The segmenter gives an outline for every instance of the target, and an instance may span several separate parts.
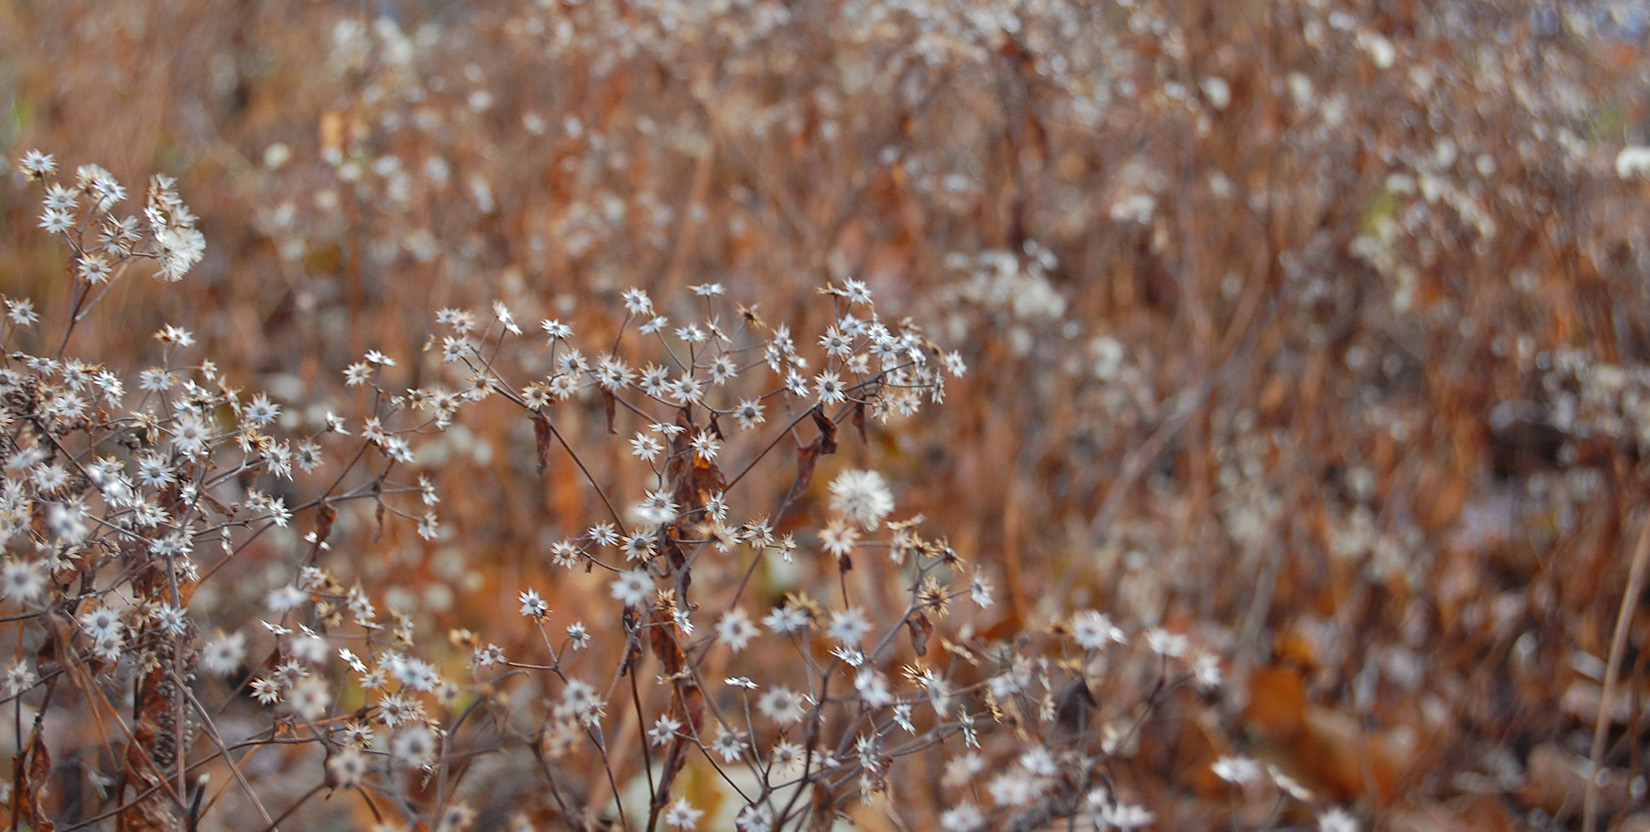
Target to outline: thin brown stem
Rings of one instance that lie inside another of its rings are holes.
[[[1583,832],[1594,832],[1598,818],[1598,782],[1603,759],[1608,728],[1613,719],[1615,696],[1633,614],[1644,584],[1646,567],[1650,560],[1650,517],[1646,519],[1642,524],[1630,567],[1627,587],[1619,606],[1601,698],[1595,723],[1583,802]]]

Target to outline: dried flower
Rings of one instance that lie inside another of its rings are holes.
[[[830,487],[832,508],[846,520],[868,531],[874,528],[894,510],[894,500],[881,473],[870,470],[849,470],[839,474]]]
[[[611,595],[628,607],[636,607],[644,605],[655,588],[654,582],[644,569],[637,569],[622,574],[610,586]]]
[[[742,608],[733,607],[718,620],[715,628],[717,641],[735,652],[742,651],[759,632],[756,626]]]

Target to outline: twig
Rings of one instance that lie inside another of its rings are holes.
[[[169,671],[173,683],[180,691],[184,699],[195,708],[202,718],[201,724],[210,738],[224,756],[225,760],[229,762],[229,750],[208,711],[189,689],[186,683],[176,673]],[[246,793],[249,801],[270,830],[277,829],[277,820],[271,818],[252,786],[235,763],[230,760],[229,767],[234,778]],[[180,758],[184,749],[179,746]]]
[[[1642,524],[1630,568],[1627,588],[1621,601],[1613,634],[1609,659],[1591,747],[1584,798],[1583,832],[1592,832],[1596,827],[1598,808],[1597,794],[1598,774],[1602,761],[1608,724],[1614,712],[1613,703],[1625,650],[1628,630],[1637,599],[1642,589],[1647,562],[1650,562],[1650,516]]]

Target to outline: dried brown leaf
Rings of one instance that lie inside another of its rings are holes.
[[[532,418],[536,442],[536,473],[542,477],[547,468],[548,454],[552,437],[552,430],[549,421],[541,415],[535,414]]]
[[[836,425],[829,417],[825,415],[822,408],[816,405],[811,414],[814,423],[820,432],[818,442],[820,446],[820,452],[825,455],[829,455],[835,453],[838,447],[836,436]]]
[[[917,656],[922,656],[926,654],[928,641],[934,630],[933,625],[924,614],[919,613],[907,620],[906,624],[910,635],[914,651]]]

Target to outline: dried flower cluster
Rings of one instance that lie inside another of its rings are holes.
[[[727,302],[722,284],[694,285],[673,322],[642,289],[625,290],[607,335],[593,348],[562,320],[545,319],[529,333],[502,302],[484,311],[440,309],[427,349],[439,382],[396,392],[379,375],[399,362],[376,350],[344,369],[345,385],[371,391],[371,415],[356,422],[326,411],[310,432],[270,395],[234,389],[210,361],[189,359],[193,334],[170,324],[156,334],[162,363],[140,371],[130,393],[120,372],[82,359],[9,352],[3,373],[5,559],[0,584],[18,657],[8,674],[7,701],[33,712],[13,814],[43,824],[64,808],[54,800],[48,714],[65,708],[92,721],[119,719],[123,735],[100,738],[125,748],[97,776],[112,785],[102,803],[75,809],[147,829],[196,824],[232,783],[267,826],[320,792],[356,791],[383,828],[465,828],[499,807],[468,777],[490,753],[535,774],[511,800],[513,824],[614,816],[622,824],[695,829],[707,811],[683,791],[721,790],[729,823],[742,830],[818,828],[856,804],[886,799],[903,757],[941,754],[958,801],[938,822],[949,831],[1075,818],[1099,827],[1134,829],[1153,815],[1118,792],[1107,766],[1166,698],[1220,684],[1219,660],[1164,629],[1130,636],[1100,612],[1083,611],[1043,632],[984,638],[953,607],[992,608],[993,583],[914,516],[901,516],[890,483],[874,469],[844,469],[831,480],[823,526],[794,522],[820,459],[915,415],[966,368],[908,322],[884,322],[865,283],[822,287],[834,318],[820,333],[803,336]],[[560,622],[535,587],[516,593],[538,645],[509,651],[473,631],[451,631],[448,650],[426,642],[421,625],[351,573],[372,544],[347,526],[404,517],[426,541],[442,536],[437,497],[411,442],[453,428],[492,398],[508,401],[533,428],[537,470],[572,461],[607,513],[543,554],[568,576],[597,575],[610,599],[604,619]],[[76,260],[85,263],[89,227],[123,227],[118,183],[99,173],[70,188],[54,181],[51,157],[32,152],[22,163],[42,184]],[[288,809],[270,806],[235,751],[268,744],[311,748],[316,786]],[[609,493],[561,428],[599,408],[613,443],[626,433],[638,493]],[[166,237],[182,235],[189,212],[159,177],[149,195],[149,234],[106,249],[123,268],[150,238],[170,279]],[[254,621],[237,605],[197,602],[251,556],[285,579],[253,600]],[[796,471],[789,492],[771,496],[739,486],[787,445]],[[26,299],[6,298],[8,345],[48,327]],[[798,557],[827,561],[823,587],[770,587]],[[236,775],[202,805],[209,782],[197,769],[228,765]],[[110,281],[76,268],[76,307]],[[313,530],[264,547],[259,538],[292,527],[301,512]],[[1100,704],[1093,690],[1121,686],[1140,693]],[[992,758],[1012,746],[1012,765],[991,776]],[[1008,747],[984,738],[1008,726]]]
[[[2,804],[17,828],[606,828],[964,829],[1237,828],[1632,827],[1645,811],[1646,612],[1628,592],[1650,432],[1650,231],[1641,220],[1650,174],[1650,62],[1643,8],[1622,0],[1531,2],[933,0],[552,2],[328,4],[63,0],[0,18],[1,291],[7,543],[0,561],[0,645],[9,648],[11,774]]]

